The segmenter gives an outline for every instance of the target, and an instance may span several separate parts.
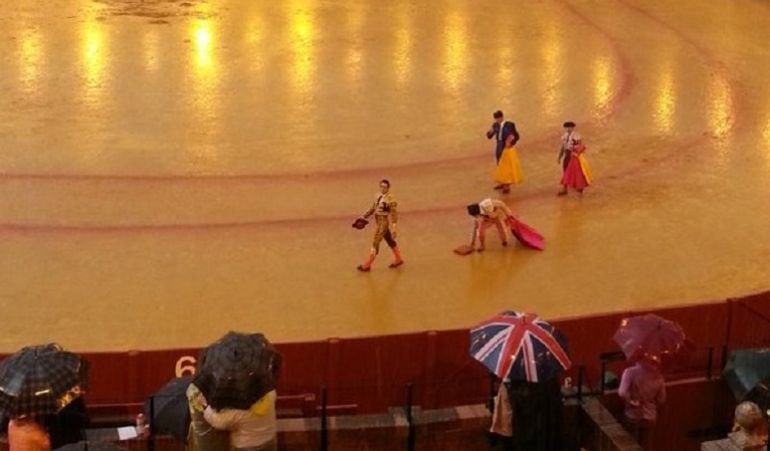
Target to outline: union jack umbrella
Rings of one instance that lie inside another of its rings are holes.
[[[26,347],[6,359],[0,363],[0,410],[12,418],[28,415],[38,415],[55,414],[83,393],[87,387],[88,366],[86,361],[76,354],[65,351],[55,343],[46,345]]]
[[[570,368],[571,362],[567,350],[567,341],[563,334],[554,327],[534,314],[506,311],[480,324],[470,331],[470,355],[485,366],[490,371],[502,379],[519,380],[534,382],[545,381],[555,376],[561,371]]]

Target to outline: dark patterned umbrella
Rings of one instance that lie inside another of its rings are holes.
[[[249,334],[230,332],[202,351],[194,381],[211,405],[217,409],[226,407],[247,409],[268,392],[275,388],[276,378],[281,360],[280,355],[268,340],[261,334]]]
[[[12,418],[27,415],[38,415],[55,414],[83,393],[87,387],[87,362],[76,354],[64,351],[56,344],[26,347],[4,360],[0,365],[0,409]]]

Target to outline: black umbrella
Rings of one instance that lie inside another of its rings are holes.
[[[268,392],[275,388],[276,376],[281,363],[280,355],[262,334],[249,334],[230,332],[202,351],[194,382],[214,408],[218,409],[226,407],[247,409]]]
[[[723,371],[723,377],[738,401],[743,399],[749,391],[753,388],[761,381],[770,378],[770,348],[762,349],[742,349],[731,352],[729,359]]]
[[[0,409],[12,417],[27,415],[39,415],[55,414],[83,393],[87,387],[87,362],[76,354],[64,351],[56,343],[38,346],[26,347],[4,360],[0,365]]]
[[[151,426],[156,434],[168,434],[181,441],[186,440],[190,422],[190,416],[186,394],[187,389],[192,381],[192,377],[188,376],[173,379],[153,395],[145,402],[144,409],[145,415],[151,422]]]

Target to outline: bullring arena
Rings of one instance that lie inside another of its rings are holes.
[[[58,1],[51,5],[19,0],[6,9],[3,36],[0,202],[3,268],[0,285],[4,322],[2,351],[49,338],[79,350],[156,349],[204,345],[228,329],[261,331],[278,342],[466,327],[503,309],[528,310],[552,318],[701,302],[770,289],[770,241],[763,238],[770,225],[770,109],[765,46],[768,6],[762,2],[632,2],[552,1],[516,4],[511,14],[451,1],[435,9],[405,1],[341,4],[306,1],[179,4],[175,2]],[[498,107],[516,122],[522,138],[518,146],[526,180],[505,198],[514,212],[546,236],[546,252],[500,248],[493,237],[487,253],[461,259],[450,252],[471,234],[464,205],[492,195],[493,144],[483,137]],[[382,177],[390,178],[401,207],[401,245],[407,265],[391,272],[382,258],[369,275],[354,271],[370,244],[369,232],[357,233],[348,224],[367,209]],[[582,197],[557,198],[559,167],[555,162],[563,120],[576,120],[586,143],[597,181]]]
[[[14,0],[4,5],[0,25],[0,300],[3,322],[0,351],[10,353],[27,344],[54,341],[79,352],[113,352],[201,348],[229,330],[259,331],[278,343],[464,329],[502,310],[532,311],[549,320],[701,304],[770,290],[770,62],[770,3],[758,0],[731,1],[551,0],[512,3],[509,7],[460,1],[228,1]],[[522,219],[546,236],[543,253],[515,245],[503,248],[492,233],[485,253],[461,257],[451,251],[469,239],[472,225],[464,206],[497,195]],[[389,178],[400,208],[399,241],[406,264],[389,270],[386,247],[370,273],[355,271],[370,246],[372,229],[357,231],[349,225],[370,206],[381,178]],[[522,139],[517,145],[526,180],[505,196],[493,191],[494,143],[484,137],[497,108],[517,124]],[[565,120],[574,120],[585,141],[595,180],[583,195],[556,196],[561,172],[556,160]]]

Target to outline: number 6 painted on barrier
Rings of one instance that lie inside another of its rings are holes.
[[[195,375],[196,369],[195,365],[196,361],[195,357],[191,356],[184,356],[180,357],[176,363],[175,369],[175,373],[177,378],[182,377],[186,375]]]

